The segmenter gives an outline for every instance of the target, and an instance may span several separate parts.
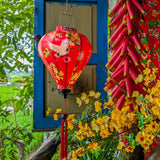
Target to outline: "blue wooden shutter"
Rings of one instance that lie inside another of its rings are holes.
[[[88,64],[95,64],[97,65],[96,70],[97,76],[96,83],[97,81],[96,87],[97,91],[101,92],[102,96],[106,97],[106,93],[103,88],[106,81],[107,76],[103,69],[102,69],[101,65],[104,67],[107,62],[107,31],[108,1],[106,0],[69,0],[69,3],[74,3],[78,5],[91,5],[96,4],[97,6],[97,54],[92,54],[91,58]],[[34,53],[34,98],[33,119],[33,130],[37,131],[52,130],[60,126],[61,120],[60,118],[58,121],[54,121],[54,119],[49,117],[45,117],[44,98],[44,68],[43,63],[38,55],[38,52],[35,48]],[[39,0],[35,0],[35,26],[34,33],[36,34],[43,35],[45,34],[44,30],[45,24],[45,4],[46,2],[53,3],[65,3],[65,1],[63,0],[49,1]]]

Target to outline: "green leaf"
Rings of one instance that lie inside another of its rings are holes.
[[[140,121],[142,116],[143,116],[138,110],[137,113],[137,117]]]
[[[143,119],[144,124],[145,123],[149,121],[151,118],[152,120],[152,115],[150,113],[149,116],[147,118]]]
[[[154,136],[155,137],[157,137],[158,133],[159,135],[159,130],[158,132],[157,130]]]
[[[132,138],[129,142],[129,144],[133,147],[135,144],[135,140],[133,139]]]
[[[97,155],[101,154],[100,153],[98,150],[95,150],[91,152],[95,154]]]
[[[26,110],[26,114],[29,115],[30,115],[30,109],[28,107]]]
[[[146,37],[140,41],[142,42],[141,43],[149,44],[148,43],[148,41]]]

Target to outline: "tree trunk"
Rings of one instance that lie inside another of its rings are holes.
[[[52,157],[56,151],[58,146],[60,143],[60,138],[57,139],[59,140],[54,140],[58,138],[56,138],[52,136],[50,136],[47,141],[43,143],[41,147],[40,147],[36,153],[31,159],[32,160],[51,160]]]
[[[155,147],[148,158],[148,160],[159,160],[160,158],[160,145],[159,145]]]

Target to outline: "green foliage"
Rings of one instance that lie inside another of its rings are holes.
[[[33,56],[33,47],[31,37],[33,34],[33,27],[34,23],[33,14],[34,1],[32,0],[1,0],[0,3],[0,25],[1,23],[0,31],[1,35],[0,36],[0,61],[1,63],[0,68],[3,68],[2,70],[0,69],[0,77],[3,78],[6,76],[4,68],[8,69],[10,73],[12,71],[16,69],[23,70],[27,72],[29,68],[32,68]],[[20,60],[22,59],[28,63],[24,63]]]
[[[0,109],[0,117],[2,120],[0,123],[0,129],[1,127],[0,134],[0,140],[2,140],[4,144],[4,146],[5,147],[1,148],[2,152],[0,152],[1,157],[3,157],[7,160],[11,157],[15,160],[18,159],[17,156],[17,148],[16,143],[17,138],[16,136],[18,132],[18,140],[22,140],[23,141],[25,145],[25,149],[26,153],[29,152],[31,152],[31,150],[37,147],[43,139],[43,133],[32,133],[32,115],[27,115],[25,116],[22,111],[17,112],[16,116],[17,118],[17,122],[18,128],[16,128],[14,122],[14,118],[13,113]],[[6,136],[11,137],[11,140],[5,138]]]
[[[80,157],[77,158],[80,160],[109,160],[114,159],[116,160],[116,157],[118,153],[118,150],[116,149],[118,144],[118,136],[114,136],[111,138],[101,140],[101,137],[98,135],[96,135],[97,142],[100,144],[101,148],[100,150],[87,151]],[[75,117],[74,126],[76,127],[80,121],[84,124],[84,123],[88,123],[88,124],[94,119],[96,119],[104,115],[110,115],[110,112],[104,113],[101,112],[97,114],[98,113],[95,113],[94,101],[90,101],[89,104],[85,105],[84,112],[83,110],[82,114]],[[86,138],[80,141],[76,139],[77,128],[72,129],[74,130],[68,130],[68,151],[69,153],[78,148],[86,146],[93,140],[94,141],[92,138]],[[60,144],[59,147],[58,146],[57,151],[52,158],[52,160],[59,160],[60,152]],[[54,133],[55,135],[55,137],[59,137],[60,133],[60,127],[56,129]]]
[[[33,69],[33,42],[32,38],[34,31],[34,0],[0,0],[0,36],[0,82],[6,82],[7,78],[6,69],[10,73],[15,70],[28,72],[30,68]],[[24,85],[23,89],[20,89],[20,85],[16,86],[16,85],[0,87],[0,139],[4,144],[0,151],[0,158],[7,160],[14,160],[18,159],[17,154],[17,149],[16,142],[17,138],[23,141],[25,145],[25,151],[28,152],[32,149],[36,147],[41,142],[43,137],[43,133],[32,133],[32,122],[33,124],[32,115],[30,109],[31,106],[27,105],[29,100],[29,99],[33,98],[33,75],[29,76],[24,75],[15,77],[10,80],[13,84],[19,83],[23,83]],[[13,106],[13,101],[15,106],[16,116],[18,124],[16,128],[14,117],[13,114],[6,110],[1,110],[5,106]],[[19,98],[15,98],[15,92],[17,92],[16,96],[19,96]],[[6,137],[10,137],[10,139],[6,139]],[[18,132],[18,137],[16,136]],[[14,97],[14,99],[11,98]]]
[[[157,20],[155,21],[151,21],[147,22],[149,23],[149,29],[151,29],[155,27],[155,26],[159,24],[159,21]]]

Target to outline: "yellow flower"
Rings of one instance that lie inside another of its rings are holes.
[[[142,132],[142,135],[139,131],[136,137],[136,141],[141,145],[145,144],[146,143],[146,139],[144,134]]]
[[[100,146],[99,148],[98,143],[92,142],[93,143],[90,142],[88,146],[88,148],[90,151],[99,150],[100,150]]]
[[[151,122],[148,126],[152,132],[152,133],[156,133],[154,132],[158,131],[159,127],[158,129],[159,125],[155,122]]]
[[[71,122],[67,121],[68,127],[68,129],[73,130],[74,126]]]
[[[122,150],[122,149],[124,145],[124,143],[123,142],[119,142],[118,146],[117,147],[118,150]]]
[[[53,118],[55,119],[53,120],[58,120],[59,116],[56,114],[54,114]]]
[[[102,103],[98,101],[97,100],[94,104],[95,106],[95,110],[96,112],[100,112],[101,111],[101,107]]]
[[[135,81],[137,83],[144,81],[143,80],[143,75],[141,74],[139,74]]]
[[[77,138],[77,139],[82,140],[86,137],[95,137],[95,135],[87,123],[86,122],[83,126],[82,122],[79,122],[78,128],[79,127],[80,128],[77,132],[76,134]]]
[[[111,113],[112,115],[112,117],[118,117],[116,116],[120,115],[120,109],[119,111],[116,107]]]
[[[75,158],[73,159],[77,158],[77,154],[76,151],[72,151],[72,159]]]
[[[153,81],[156,79],[156,75],[155,74],[151,74],[150,76],[150,80]]]
[[[104,124],[104,120],[100,117],[99,117],[96,122],[97,122],[98,125],[103,125]]]
[[[124,112],[125,113],[129,111],[129,106],[126,106],[122,108],[121,112],[123,113]]]
[[[139,96],[139,92],[137,91],[133,91],[132,96],[133,97],[138,97]]]
[[[81,157],[82,156],[84,152],[84,148],[82,147],[76,150],[77,154],[77,156]]]
[[[154,138],[153,134],[149,133],[151,134],[147,134],[146,138],[148,142],[149,140],[150,144],[152,143]]]
[[[125,148],[125,151],[128,152],[133,152],[135,148],[135,146],[131,147],[133,146],[129,146]]]
[[[71,160],[80,160],[76,158],[75,158],[71,158]]]
[[[149,75],[146,75],[144,78],[145,81],[150,81],[150,79]]]
[[[95,98],[99,98],[101,94],[100,92],[96,92],[95,94]]]
[[[145,97],[149,102],[153,102],[153,100],[152,95],[150,95],[146,94]]]
[[[152,111],[154,115],[159,115],[160,113],[160,108],[159,107],[155,105],[155,106],[151,108]]]
[[[89,98],[85,98],[87,99],[84,99],[84,103],[87,104],[89,103]]]
[[[157,74],[158,72],[158,68],[152,68],[153,73]]]
[[[75,114],[70,114],[67,118],[68,129],[73,130],[73,126],[74,127],[72,123],[73,122],[75,121],[75,117],[74,119]]]
[[[91,122],[91,125],[92,129],[96,131],[97,132],[99,132],[99,126],[97,124],[95,119],[94,118]]]
[[[103,138],[108,138],[111,133],[107,130],[109,129],[105,129],[101,131],[100,132],[100,136]]]
[[[67,121],[74,122],[75,120],[74,115],[75,117],[75,114],[71,114],[67,117]]]
[[[57,111],[54,113],[59,114],[62,112],[62,109],[60,108],[55,110]]]
[[[148,150],[150,146],[148,145],[150,144],[146,143],[141,146],[145,149],[143,150]]]
[[[84,91],[81,95],[81,99],[84,100],[88,97],[87,96],[85,92]]]
[[[132,112],[131,112],[127,114],[127,119],[128,117],[129,121],[134,121],[135,117],[135,114]]]
[[[94,97],[95,96],[95,92],[92,90],[90,90],[89,93],[88,97],[89,96],[90,97]]]
[[[110,117],[106,116],[103,116],[102,118],[105,124],[109,122]]]
[[[149,68],[145,68],[145,70],[143,70],[143,73],[146,75],[150,74],[151,70]]]
[[[108,102],[104,102],[103,107],[104,109],[108,108],[112,108],[114,104],[112,100],[113,99],[109,99],[109,101]]]
[[[82,104],[82,100],[78,97],[76,97],[76,101],[79,106],[79,108]]]

